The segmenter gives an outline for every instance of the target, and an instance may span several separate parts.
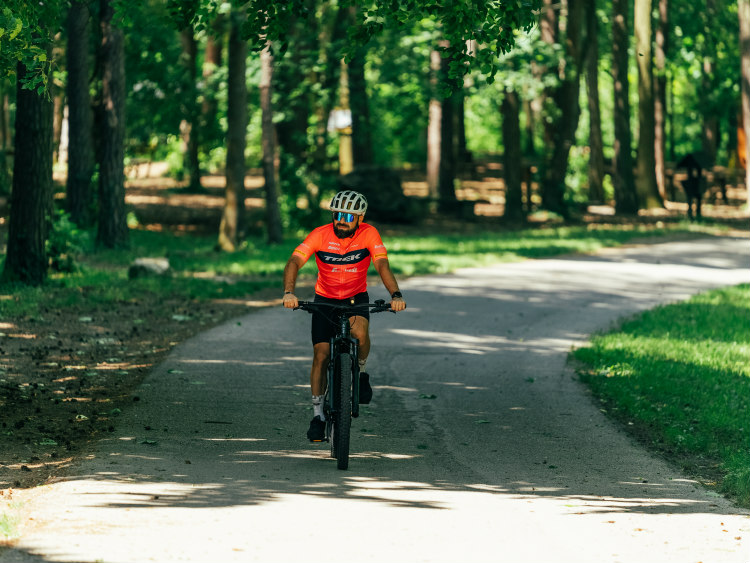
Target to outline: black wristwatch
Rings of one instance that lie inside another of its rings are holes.
[[[393,293],[392,292],[391,297],[392,299],[399,298],[403,298],[403,297],[400,291],[397,291]]]

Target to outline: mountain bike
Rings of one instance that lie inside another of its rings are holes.
[[[371,313],[390,311],[390,305],[383,300],[377,300],[373,303],[353,304],[336,304],[300,301],[297,309],[305,310],[311,313],[316,310],[320,311],[324,308],[334,309],[337,327],[335,335],[331,338],[330,347],[331,352],[327,372],[327,384],[323,408],[326,421],[326,439],[331,445],[331,454],[337,461],[337,468],[343,470],[348,468],[349,458],[351,419],[359,416],[359,393],[360,375],[358,359],[359,342],[351,336],[350,317],[357,315],[359,311],[369,308]]]

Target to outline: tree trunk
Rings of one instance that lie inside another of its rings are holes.
[[[197,44],[192,27],[187,27],[180,32],[182,48],[180,60],[185,72],[183,76],[181,94],[183,120],[180,125],[180,131],[183,143],[183,167],[188,177],[188,192],[198,192],[202,191],[199,157],[199,110],[196,85],[197,75]]]
[[[4,89],[0,91],[0,150],[6,151],[12,144],[12,140],[10,130],[10,124],[9,95]]]
[[[227,119],[228,123],[227,140],[225,203],[219,231],[218,246],[224,251],[235,251],[244,235],[245,221],[245,189],[244,184],[246,171],[245,160],[247,117],[247,93],[245,77],[246,67],[246,45],[241,36],[242,17],[237,13],[233,13],[228,49],[228,100]]]
[[[561,59],[560,77],[561,81],[559,85],[550,95],[558,109],[557,118],[549,120],[546,125],[546,137],[549,157],[545,163],[541,187],[542,206],[567,218],[569,213],[565,199],[565,180],[567,173],[569,152],[575,141],[575,135],[580,114],[579,96],[580,90],[580,72],[582,61],[581,36],[583,13],[583,0],[568,0],[568,13],[564,46],[567,59]]]
[[[444,213],[455,213],[457,200],[455,188],[456,170],[456,153],[455,116],[459,98],[463,95],[463,91],[456,91],[451,95],[441,99],[440,139],[440,149],[439,156],[440,160],[438,174],[438,210]],[[440,77],[443,82],[448,82],[448,75],[451,59],[440,56]],[[443,46],[449,46],[446,40],[441,42]]]
[[[93,213],[92,199],[93,193],[92,178],[94,161],[93,140],[93,119],[89,89],[89,22],[90,16],[87,3],[83,0],[73,0],[68,14],[67,27],[68,36],[67,57],[68,139],[68,173],[66,187],[66,206],[73,222],[81,227],[91,226],[93,222]]]
[[[560,5],[554,0],[543,0],[543,4],[542,15],[540,19],[540,27],[541,39],[546,43],[552,45],[558,43],[559,31],[559,16],[558,12]]]
[[[374,164],[374,153],[372,137],[372,131],[369,108],[369,104],[365,74],[365,49],[360,49],[350,62],[348,66],[350,97],[350,103],[352,119],[352,143],[354,167]]]
[[[458,97],[457,96],[454,120],[455,140],[455,151],[457,162],[461,170],[466,169],[466,165],[471,162],[471,156],[467,148],[465,118],[465,95],[461,91]]]
[[[279,162],[280,195],[286,205],[285,211],[293,223],[314,226],[307,223],[310,219],[306,210],[299,210],[296,203],[300,200],[305,200],[309,209],[317,209],[319,205],[319,194],[309,189],[311,154],[311,147],[308,138],[308,128],[313,105],[311,87],[314,81],[308,79],[304,70],[312,65],[308,57],[317,52],[316,33],[311,32],[317,27],[311,12],[308,18],[294,22],[289,35],[290,47],[286,54],[275,61],[273,86],[279,99],[284,99],[284,111],[275,117],[279,120],[275,123]]]
[[[521,178],[522,155],[521,146],[520,113],[520,103],[518,95],[515,91],[506,91],[502,104],[502,121],[504,153],[503,158],[503,165],[505,188],[505,205],[504,218],[515,222],[525,220],[523,205]]]
[[[352,136],[353,132],[351,124],[337,129],[339,144],[339,175],[345,175],[353,171],[354,165]],[[350,93],[348,66],[343,59],[340,62],[339,101],[337,108],[339,111],[346,112],[351,116]]]
[[[638,72],[639,110],[639,134],[636,179],[636,188],[640,204],[647,209],[662,207],[663,203],[659,193],[656,180],[654,151],[655,143],[655,115],[653,81],[651,5],[651,0],[635,0],[634,18]]]
[[[614,85],[614,138],[613,175],[612,179],[615,195],[615,210],[618,215],[638,214],[638,201],[634,183],[631,141],[628,69],[628,47],[629,39],[628,16],[628,0],[612,0],[613,17],[612,32],[613,57],[612,70]]]
[[[202,68],[202,75],[204,86],[204,93],[201,108],[201,139],[205,142],[206,138],[212,141],[217,141],[219,128],[217,116],[218,108],[217,94],[219,87],[217,77],[221,74],[216,71],[222,67],[222,38],[225,19],[221,15],[214,21],[210,31],[207,35]]]
[[[10,135],[9,114],[9,97],[3,86],[0,86],[0,194],[10,193],[10,169],[8,163],[8,156],[9,150],[12,145],[12,140]],[[0,247],[2,244],[2,240],[0,240]]]
[[[441,59],[440,52],[432,50],[430,61],[430,79],[432,87],[432,94],[429,104],[429,116],[427,140],[427,180],[429,197],[435,200],[439,199],[439,186],[441,142],[442,103],[438,95],[438,85],[440,77]]]
[[[279,195],[276,165],[275,133],[273,123],[273,108],[272,104],[273,86],[273,56],[268,45],[261,53],[261,66],[262,72],[260,86],[260,104],[262,112],[262,133],[263,167],[265,183],[266,213],[268,237],[269,243],[282,243],[283,235],[279,202]]]
[[[352,148],[354,168],[374,164],[374,153],[367,87],[367,83],[365,75],[366,47],[359,47],[348,65],[347,72],[349,79],[350,106],[352,121]],[[347,13],[347,26],[356,24],[357,6],[350,6]]]
[[[586,54],[585,62],[587,91],[589,115],[589,138],[590,148],[588,177],[589,187],[589,202],[594,203],[603,203],[605,199],[603,184],[604,176],[604,160],[599,91],[598,71],[599,57],[598,40],[599,34],[596,10],[596,0],[587,0],[586,12]]]
[[[107,248],[123,248],[128,246],[129,240],[125,202],[124,174],[125,96],[124,45],[123,31],[112,25],[113,9],[112,0],[100,0],[100,17],[101,37],[100,52],[102,99],[98,121],[99,131],[98,137],[99,181],[99,213],[97,243]]]
[[[328,149],[331,141],[328,129],[329,119],[337,103],[343,103],[348,110],[348,78],[345,74],[346,67],[333,46],[346,38],[348,10],[331,2],[324,2],[317,27],[316,42],[313,47],[320,53],[316,65],[321,70],[315,70],[309,78],[309,84],[317,84],[318,94],[311,97],[316,122],[315,127],[315,139],[311,162],[312,172],[319,179],[328,175],[331,170],[331,162],[328,156]],[[351,130],[339,132],[340,157],[338,173],[344,173],[348,169],[351,156]],[[313,202],[313,198],[308,193],[308,201]]]
[[[64,87],[53,80],[50,83],[50,93],[53,97],[53,163],[65,163],[68,158],[62,143],[63,125],[65,121],[65,110],[66,104]]]
[[[45,247],[48,231],[48,223],[52,208],[53,185],[52,180],[52,103],[45,94],[40,95],[34,90],[22,89],[22,81],[26,75],[26,68],[20,62],[17,66],[17,81],[15,154],[6,257],[2,278],[2,282],[18,282],[30,285],[41,285],[47,278],[48,260]]]
[[[741,57],[741,88],[742,110],[742,125],[745,135],[745,185],[748,195],[746,200],[750,201],[750,158],[750,150],[747,145],[750,145],[750,0],[739,0],[738,8],[739,16],[739,42]]]
[[[524,100],[523,104],[525,117],[524,125],[525,135],[523,143],[524,156],[528,159],[534,160],[536,156],[535,138],[536,136],[535,132],[536,116],[537,112],[535,108],[535,103],[531,100]]]
[[[440,155],[440,161],[438,185],[439,201],[439,210],[444,213],[451,213],[456,211],[456,205],[457,201],[454,182],[456,177],[455,141],[454,120],[457,100],[461,93],[459,92],[443,99],[441,104]],[[445,59],[443,72],[447,73],[447,63]]]
[[[658,190],[663,200],[668,199],[666,180],[666,135],[667,99],[666,95],[667,85],[666,66],[669,32],[669,0],[658,0],[659,21],[655,36],[655,64],[656,70],[654,82],[655,124],[655,171]]]
[[[716,0],[706,0],[702,15],[704,19],[704,50],[702,54],[702,73],[700,91],[700,104],[703,120],[701,133],[703,164],[707,167],[712,167],[715,163],[719,140],[719,127],[718,110],[716,100],[716,94],[718,87],[716,80],[716,50],[714,25],[717,19]]]

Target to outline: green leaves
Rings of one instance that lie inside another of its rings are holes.
[[[23,22],[20,18],[16,18],[9,8],[5,7],[0,15],[0,41],[13,41],[19,34],[23,28]]]
[[[539,7],[538,0],[524,1],[520,0],[510,1],[464,0],[460,2],[446,2],[442,0],[375,0],[366,7],[358,6],[355,25],[349,27],[341,55],[350,62],[357,50],[388,28],[405,28],[426,20],[434,21],[447,41],[444,55],[452,60],[446,83],[450,92],[463,84],[463,77],[473,70],[480,70],[491,83],[497,71],[498,55],[509,52],[515,45],[515,30],[530,30],[536,23],[536,11]],[[267,40],[281,44],[280,51],[284,51],[295,22],[308,17],[310,9],[304,0],[251,0],[243,4],[248,17],[243,26],[243,35],[256,51],[262,49]],[[169,1],[177,13],[184,17],[186,6],[196,1],[187,2]],[[344,0],[340,3],[339,10],[345,10],[355,3]]]
[[[4,6],[0,12],[0,67],[4,76],[15,75],[17,63],[22,63],[27,70],[23,83],[24,88],[41,92],[46,89],[50,67],[47,50],[52,34],[60,28],[61,16],[65,2],[61,0],[50,0],[46,2],[28,2],[21,0],[4,0]]]

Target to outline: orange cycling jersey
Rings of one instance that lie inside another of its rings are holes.
[[[324,297],[336,299],[345,299],[365,291],[367,287],[367,271],[371,261],[386,258],[387,253],[377,229],[362,222],[352,237],[341,239],[336,236],[331,223],[314,229],[293,252],[307,261],[314,252],[319,273],[314,292]]]

